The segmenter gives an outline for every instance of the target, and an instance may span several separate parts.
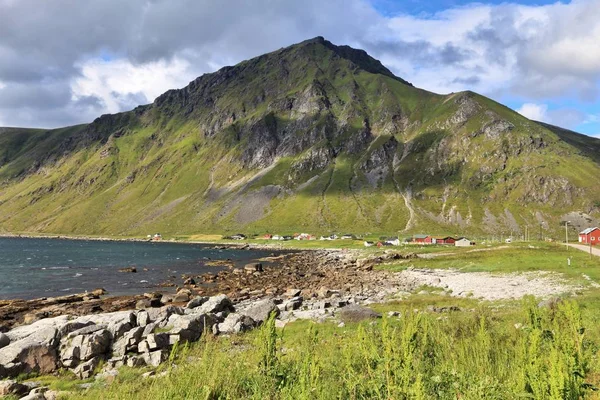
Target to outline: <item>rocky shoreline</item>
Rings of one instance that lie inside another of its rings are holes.
[[[225,261],[217,261],[229,267],[225,270],[197,275],[182,275],[163,282],[160,286],[170,288],[174,293],[151,292],[134,296],[107,297],[101,288],[88,293],[30,300],[0,300],[0,332],[4,332],[15,326],[32,323],[40,319],[66,315],[78,316],[168,305],[183,305],[195,296],[211,296],[223,293],[236,303],[280,296],[290,290],[301,291],[305,298],[316,297],[329,290],[342,294],[362,295],[370,289],[374,291],[383,284],[385,272],[369,273],[376,262],[381,262],[385,257],[376,258],[368,262],[359,258],[360,252],[319,250],[290,253],[268,258],[274,264],[252,263],[242,268],[234,268],[232,264]]]
[[[0,317],[5,321],[11,321],[10,328],[0,335],[0,379],[15,377],[24,373],[52,374],[60,369],[68,369],[81,379],[90,378],[100,363],[104,363],[103,374],[112,374],[120,365],[139,366],[144,365],[157,366],[166,360],[170,349],[174,344],[197,341],[206,331],[216,335],[237,333],[253,329],[263,323],[270,315],[275,315],[278,327],[298,319],[322,320],[342,315],[349,320],[379,317],[377,313],[360,305],[382,301],[391,294],[396,294],[409,287],[390,278],[395,274],[373,270],[373,264],[402,256],[396,254],[368,259],[357,258],[358,253],[338,251],[312,251],[282,255],[280,266],[264,267],[259,263],[250,264],[239,270],[222,271],[216,274],[198,276],[204,283],[196,284],[192,278],[173,295],[150,293],[141,296],[104,298],[102,289],[86,294],[20,302],[16,301],[0,303]],[[24,389],[15,382],[4,381],[16,388]]]

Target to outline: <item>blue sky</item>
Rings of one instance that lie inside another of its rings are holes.
[[[334,43],[361,48],[380,60],[396,74],[422,88],[439,93],[446,93],[469,89],[490,97],[529,117],[600,137],[600,0],[536,1],[396,0],[252,0],[128,0],[88,0],[84,2],[24,0],[0,0],[0,126],[56,127],[91,121],[99,115],[127,110],[143,103],[148,103],[168,89],[182,87],[201,74],[316,36],[323,36]]]

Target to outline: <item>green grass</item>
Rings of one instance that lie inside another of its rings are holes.
[[[568,249],[563,245],[555,243],[533,242],[530,243],[513,243],[509,245],[498,245],[490,247],[488,251],[471,251],[478,249],[464,248],[459,250],[450,248],[450,254],[429,259],[416,259],[400,264],[391,264],[384,267],[393,270],[401,270],[409,266],[420,268],[446,269],[451,268],[466,272],[484,272],[501,273],[543,271],[551,271],[563,274],[567,278],[586,285],[590,283],[582,277],[584,273],[593,280],[600,283],[600,257],[594,256],[591,259],[588,253],[572,248]],[[572,264],[569,266],[567,260],[570,256]],[[489,248],[484,247],[478,247],[482,250]]]
[[[161,367],[160,371],[167,371],[168,376],[148,380],[140,379],[141,371],[124,368],[114,382],[106,388],[100,383],[84,393],[69,395],[68,399],[174,399],[433,399],[512,399],[519,398],[542,399],[563,399],[598,398],[594,390],[600,377],[597,353],[600,343],[598,316],[580,308],[576,302],[562,302],[553,309],[538,308],[535,299],[526,299],[522,302],[501,306],[479,304],[469,310],[440,314],[427,312],[417,301],[384,306],[401,312],[401,318],[386,318],[373,324],[365,323],[349,324],[341,328],[332,323],[315,324],[305,321],[294,323],[280,331],[270,322],[257,331],[228,338],[205,337],[199,344],[181,350],[175,360],[177,368]]]

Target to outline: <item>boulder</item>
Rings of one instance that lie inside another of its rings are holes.
[[[93,376],[95,370],[98,366],[102,360],[102,357],[94,357],[85,362],[81,363],[71,371],[79,378],[82,379],[87,379]]]
[[[202,314],[206,314],[210,313],[214,314],[220,312],[231,312],[235,311],[233,304],[229,298],[223,294],[218,295],[210,297],[205,303],[200,306],[193,309],[194,313]]]
[[[299,309],[302,305],[303,301],[303,298],[298,296],[299,297],[294,297],[285,302],[280,305],[279,306],[280,310],[285,311],[291,311]]]
[[[263,272],[263,267],[262,263],[249,263],[244,266],[244,270],[250,273],[259,272]]]
[[[256,322],[249,316],[236,313],[232,313],[227,316],[223,322],[217,325],[216,333],[225,333],[230,334],[242,332],[251,330],[256,326]]]
[[[107,291],[103,288],[97,288],[90,292],[91,295],[96,296],[101,296],[107,294]]]
[[[46,400],[44,393],[37,392],[33,392],[24,397],[21,397],[21,400]]]
[[[11,395],[20,397],[30,392],[30,388],[29,387],[14,380],[6,380],[4,381],[0,381],[0,397],[8,396]]]
[[[144,298],[137,301],[135,307],[138,310],[146,309],[151,307],[151,300],[149,299]]]
[[[137,346],[141,340],[144,329],[143,327],[135,327],[123,335],[119,340],[114,343],[112,347],[112,351],[113,357],[119,357],[124,356],[128,352],[133,350],[137,350]]]
[[[169,344],[169,335],[165,333],[160,333],[156,334],[151,334],[147,336],[146,340],[148,347],[149,351],[154,351],[156,350],[168,348]]]
[[[160,364],[168,359],[168,355],[169,353],[165,350],[157,350],[157,351],[146,353],[143,356],[146,364],[150,366],[158,367]]]
[[[198,340],[205,329],[212,330],[212,326],[217,322],[214,316],[209,314],[195,314],[193,315],[172,315],[168,320],[167,325],[172,327],[171,331],[169,331],[169,334],[178,336],[180,341],[185,341],[190,342]]]
[[[256,302],[241,313],[251,318],[258,324],[262,323],[269,318],[269,317],[273,312],[277,317],[280,313],[280,310],[272,299],[267,299]]]
[[[67,337],[67,340],[63,340],[63,344],[60,357],[63,365],[67,367],[73,367],[77,365],[81,362],[86,362],[94,358],[105,355],[109,350],[112,336],[108,330],[104,329],[101,329],[89,334],[83,334],[72,337]]]
[[[340,311],[340,315],[342,319],[346,322],[359,322],[365,320],[372,319],[381,318],[381,314],[369,308],[358,305],[351,305],[344,308]]]
[[[9,376],[15,376],[21,373],[27,373],[32,372],[44,374],[50,373],[57,369],[58,365],[58,353],[57,349],[59,342],[56,328],[50,327],[46,327],[35,332],[19,340],[13,341],[11,337],[11,343],[0,350],[0,379]]]
[[[11,340],[10,339],[6,334],[0,332],[0,349],[9,345]]]
[[[209,300],[209,297],[205,296],[199,296],[194,298],[187,303],[186,308],[191,309],[197,308],[205,303]]]
[[[196,283],[194,279],[190,277],[188,277],[188,278],[184,280],[183,284],[186,285],[195,285]]]
[[[187,303],[189,300],[190,295],[184,292],[179,292],[181,293],[177,293],[173,299],[173,302],[176,303]]]
[[[127,357],[126,365],[131,368],[138,367],[146,365],[145,356],[140,356],[135,355]]]
[[[184,308],[172,305],[167,305],[169,306],[164,306],[160,308],[153,308],[146,310],[148,313],[150,321],[154,322],[169,318],[172,314],[180,315],[184,315]]]
[[[146,310],[142,310],[137,313],[137,325],[141,327],[145,327],[150,322],[150,318],[148,313]]]

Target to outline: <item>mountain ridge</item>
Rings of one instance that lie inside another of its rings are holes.
[[[387,232],[429,230],[443,233],[522,232],[526,226],[542,226],[548,234],[555,232],[566,217],[584,224],[596,220],[600,203],[599,160],[600,141],[529,120],[506,107],[470,91],[440,95],[419,89],[398,77],[364,51],[336,45],[318,37],[200,76],[182,89],[172,89],[157,97],[154,102],[127,112],[103,115],[89,124],[52,130],[0,129],[0,231],[34,231],[58,233],[139,234],[151,231],[174,233],[289,230]]]

